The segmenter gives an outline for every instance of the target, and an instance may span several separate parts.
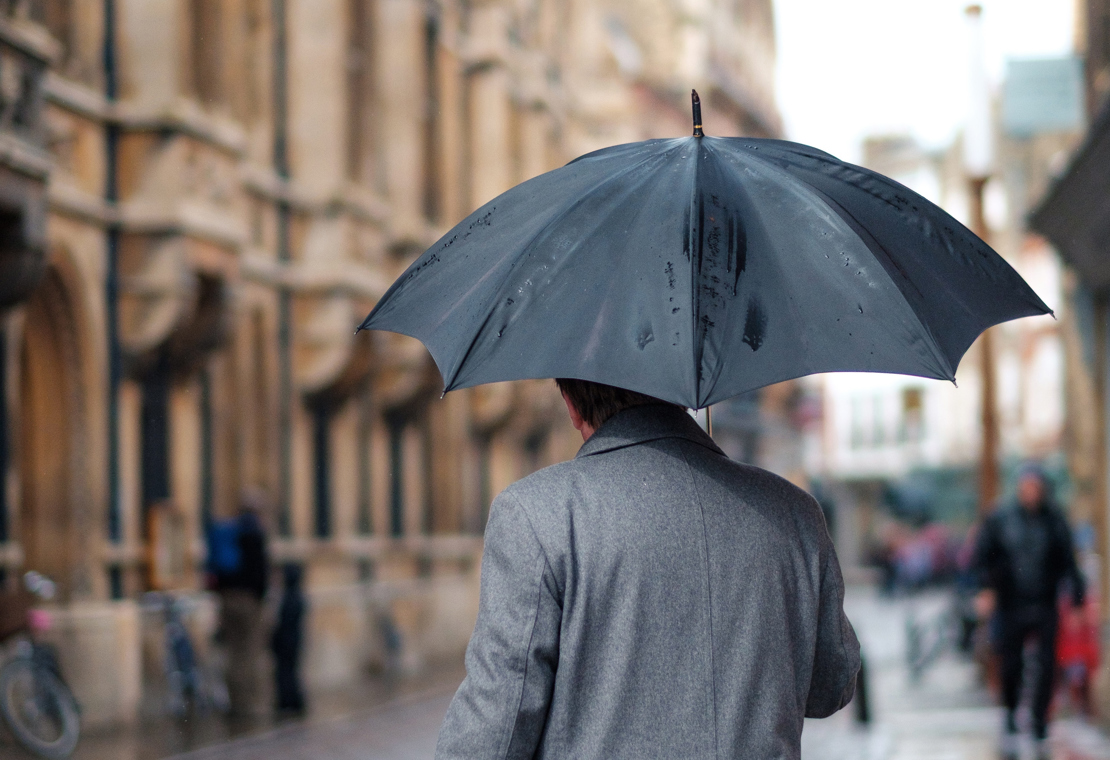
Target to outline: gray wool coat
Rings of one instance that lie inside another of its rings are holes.
[[[799,759],[803,717],[827,717],[850,701],[860,660],[857,638],[843,611],[843,580],[821,511],[811,496],[771,473],[729,460],[687,414],[675,407],[656,405],[625,410],[604,423],[572,460],[546,468],[509,486],[493,503],[486,529],[478,620],[466,654],[467,676],[451,703],[438,739],[436,759],[533,758],[672,760],[682,758]]]

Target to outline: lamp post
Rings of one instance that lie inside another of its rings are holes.
[[[976,4],[967,6],[965,13],[969,32],[968,59],[969,110],[963,141],[963,163],[967,179],[971,230],[989,244],[989,234],[984,213],[984,188],[992,170],[993,154],[993,138],[990,94],[985,70],[983,50],[982,7]],[[995,400],[995,374],[992,332],[989,328],[979,338],[981,385],[981,439],[979,473],[979,514],[986,515],[993,506],[999,494],[998,448],[999,434]]]

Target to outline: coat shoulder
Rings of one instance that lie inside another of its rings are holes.
[[[524,506],[538,498],[547,503],[557,501],[562,493],[573,489],[575,483],[584,475],[580,460],[572,459],[548,466],[532,473],[514,482],[505,488],[497,498],[510,500]]]

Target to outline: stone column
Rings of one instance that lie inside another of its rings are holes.
[[[313,418],[302,402],[299,394],[292,400],[292,417],[291,432],[292,440],[290,513],[292,527],[291,536],[296,539],[307,538],[313,534],[313,511],[314,453],[312,449],[313,431]]]
[[[193,376],[183,383],[175,384],[170,391],[169,410],[170,441],[169,446],[171,491],[175,506],[181,511],[185,530],[184,540],[186,556],[191,560],[194,540],[200,535],[203,466],[202,461],[204,444],[201,417],[201,394],[197,378]],[[189,571],[189,581],[194,579]]]
[[[509,74],[502,66],[490,65],[471,73],[468,84],[470,125],[469,134],[470,176],[470,208],[477,208],[511,187],[514,176],[510,152],[511,103]]]
[[[431,401],[428,408],[431,461],[431,491],[430,495],[431,523],[431,532],[437,534],[459,533],[463,527],[463,481],[468,449],[472,444],[468,428],[468,409],[466,394],[452,392],[443,398]]]
[[[345,45],[340,42],[346,39],[345,6],[343,0],[287,0],[289,55],[289,146],[292,175],[296,182],[314,196],[331,193],[339,186],[345,175],[346,78]]]
[[[520,136],[521,180],[526,180],[548,171],[552,168],[552,158],[550,154],[550,114],[540,106],[531,106],[522,111],[520,115]]]
[[[184,64],[187,60],[188,41],[185,28],[186,4],[180,0],[117,0],[117,32],[119,43],[119,73],[121,96],[134,106],[141,109],[170,110],[186,88],[188,82]]]
[[[373,414],[370,432],[371,517],[372,533],[379,536],[388,536],[390,532],[390,477],[390,436],[389,431],[380,413]]]
[[[118,419],[120,456],[119,469],[120,516],[122,528],[122,546],[125,553],[137,553],[143,542],[140,487],[141,451],[140,417],[141,413],[141,390],[136,382],[129,380],[121,383],[119,389],[119,415]],[[141,588],[142,583],[138,573],[139,568],[125,565],[123,575],[123,588],[126,595]]]
[[[438,133],[436,137],[437,153],[430,159],[438,162],[436,175],[439,182],[440,206],[437,224],[443,228],[451,227],[464,217],[466,196],[463,164],[465,149],[465,96],[463,78],[463,66],[458,49],[461,38],[461,19],[457,0],[443,3],[440,19],[440,45],[437,54],[437,79],[439,99]]]
[[[395,237],[414,236],[421,227],[424,170],[423,141],[423,106],[425,99],[424,37],[425,7],[423,0],[379,0],[376,47],[379,55],[376,68],[379,77],[378,90],[380,94],[382,151],[387,191],[393,214],[391,224]]]
[[[404,470],[403,474],[404,510],[404,531],[406,536],[418,536],[425,533],[426,521],[428,465],[427,466],[426,427],[421,421],[411,421],[403,427],[402,442]]]
[[[349,400],[332,413],[330,428],[331,472],[331,501],[332,511],[331,520],[332,536],[338,540],[357,534],[357,516],[360,493],[359,480],[359,405],[357,400]]]

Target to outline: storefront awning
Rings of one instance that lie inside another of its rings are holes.
[[[1078,273],[1088,287],[1094,290],[1110,287],[1110,103],[1091,126],[1085,142],[1062,177],[1054,184],[1041,204],[1030,216],[1030,226],[1049,239],[1065,259]]]

